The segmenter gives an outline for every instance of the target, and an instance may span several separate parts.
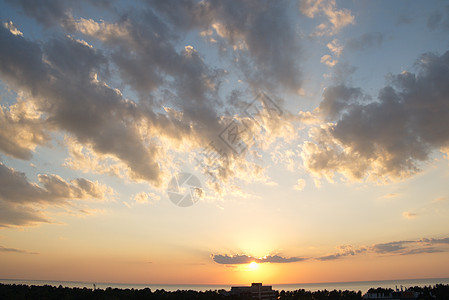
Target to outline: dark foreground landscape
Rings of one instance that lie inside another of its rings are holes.
[[[223,290],[207,291],[201,292],[190,290],[166,291],[162,289],[153,291],[149,288],[141,289],[124,289],[112,288],[100,289],[57,287],[48,285],[40,286],[32,285],[4,284],[0,284],[0,299],[30,299],[49,300],[101,299],[134,300],[153,299],[157,300],[198,299],[210,300],[221,299],[229,300],[238,299],[258,299],[250,296],[240,296],[232,295],[227,291]],[[349,300],[364,299],[362,292],[334,290],[330,291],[325,290],[321,291],[308,291],[301,289],[294,291],[276,291],[276,299],[318,300],[322,299]],[[443,284],[439,284],[432,286],[418,287],[418,286],[407,289],[417,296],[413,298],[386,298],[386,295],[394,293],[393,289],[376,288],[369,289],[368,293],[373,294],[384,295],[379,299],[449,299],[449,285]]]

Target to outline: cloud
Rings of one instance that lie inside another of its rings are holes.
[[[313,18],[317,15],[324,15],[327,19],[328,22],[318,25],[313,35],[321,36],[325,35],[330,36],[337,34],[340,30],[349,25],[354,23],[355,19],[350,10],[346,9],[342,9],[340,10],[336,8],[336,0],[300,0],[299,3],[300,10],[306,17]]]
[[[419,240],[408,240],[400,241],[378,244],[373,245],[370,250],[377,254],[407,255],[419,254],[424,253],[432,253],[445,252],[449,251],[447,248],[447,244],[449,244],[449,238],[442,238],[438,239],[432,238],[423,238]],[[439,245],[439,247],[435,246]]]
[[[40,223],[50,223],[51,221],[42,211],[25,205],[14,205],[10,203],[0,200],[0,228],[4,227],[19,226],[32,226],[36,225]]]
[[[381,46],[385,38],[383,33],[378,32],[371,32],[363,34],[361,36],[353,38],[350,39],[346,42],[345,47],[351,50],[358,51],[370,49],[375,48],[377,48]]]
[[[231,265],[238,264],[247,264],[252,262],[263,263],[289,263],[303,261],[307,258],[293,257],[288,258],[277,255],[270,256],[266,256],[261,258],[256,258],[243,254],[239,255],[211,255],[212,258],[216,263],[221,264]]]
[[[9,30],[12,34],[17,35],[23,36],[23,33],[15,26],[11,20],[9,20],[5,22],[4,21],[3,26]]]
[[[385,199],[395,198],[401,195],[398,193],[389,193],[383,196],[381,197]]]
[[[121,93],[98,80],[95,73],[105,67],[105,57],[99,52],[70,38],[52,39],[41,49],[39,44],[29,41],[22,37],[10,34],[6,29],[2,28],[0,34],[1,45],[0,50],[0,74],[5,81],[18,89],[22,89],[33,95],[32,101],[39,111],[46,114],[46,123],[55,129],[64,130],[75,136],[79,142],[91,145],[96,152],[113,155],[125,163],[130,167],[133,178],[151,181],[157,185],[160,181],[160,169],[155,160],[158,152],[154,146],[144,144],[139,133],[137,112],[135,103],[123,99]]]
[[[300,191],[304,189],[306,185],[306,183],[304,179],[298,179],[296,185],[295,184],[294,189]]]
[[[332,120],[342,113],[346,109],[353,105],[363,101],[367,98],[363,93],[362,89],[358,88],[348,87],[343,84],[340,85],[327,87],[323,93],[323,99],[320,104],[316,111],[323,116],[328,120]]]
[[[404,218],[409,219],[413,219],[417,217],[417,214],[416,213],[405,211],[407,212],[403,212],[403,214],[402,214]]]
[[[320,62],[325,64],[330,67],[334,67],[338,62],[338,60],[332,59],[333,58],[329,55],[324,55],[323,57],[322,55]]]
[[[40,114],[35,109],[32,104],[19,99],[18,102],[12,105],[8,108],[0,106],[0,151],[9,156],[20,159],[30,159],[35,148],[40,145],[45,145],[50,139],[48,134],[46,133],[44,125],[40,118]]]
[[[338,39],[333,39],[332,41],[327,44],[327,48],[330,50],[333,55],[334,56],[327,54],[322,56],[320,62],[327,65],[327,66],[332,67],[336,66],[338,63],[338,58],[341,54],[344,48],[344,47],[340,45]]]
[[[69,2],[66,0],[55,1],[47,0],[18,0],[20,1],[12,0],[6,0],[12,4],[21,7],[26,15],[30,16],[34,18],[43,25],[48,27],[56,25],[62,23],[66,23],[70,12],[67,11],[67,6]]]
[[[289,1],[257,1],[253,0],[235,1],[224,1],[208,0],[199,2],[193,1],[182,1],[184,2],[155,0],[149,1],[154,9],[162,13],[181,30],[188,28],[197,28],[206,36],[214,36],[214,44],[221,45],[225,52],[231,52],[236,58],[237,66],[243,73],[248,83],[255,88],[263,91],[276,89],[280,85],[295,93],[300,89],[301,79],[297,57],[300,53],[295,31],[289,17]]]
[[[329,43],[327,44],[327,48],[337,57],[339,57],[341,54],[344,48],[341,44],[340,46],[338,39],[334,39]]]
[[[57,206],[66,205],[72,200],[86,200],[91,199],[104,200],[114,192],[111,189],[97,182],[90,181],[82,178],[78,178],[68,182],[56,175],[38,175],[41,186],[31,182],[27,179],[24,173],[19,172],[0,163],[0,227],[34,225],[41,222],[50,222],[41,209],[50,206]]]
[[[344,62],[340,62],[335,66],[333,67],[332,72],[331,74],[327,75],[332,81],[334,86],[342,85],[347,82],[350,81],[351,75],[355,72],[357,68],[349,64]]]
[[[56,175],[38,175],[39,182],[44,186],[42,187],[29,181],[24,174],[6,166],[0,162],[0,200],[11,203],[19,203],[23,204],[30,203],[50,203],[68,200],[69,199],[86,199],[93,198],[103,200],[107,195],[112,193],[110,188],[102,185],[97,182],[93,182],[82,178],[78,178],[68,182]]]
[[[252,262],[263,263],[288,263],[299,262],[309,260],[316,260],[326,262],[345,258],[350,256],[367,255],[396,255],[400,256],[407,255],[412,255],[448,252],[449,250],[449,237],[445,238],[423,238],[419,240],[410,240],[396,241],[365,246],[342,245],[337,247],[337,252],[317,257],[292,257],[288,258],[277,255],[267,256],[260,258],[253,257],[245,254],[233,255],[212,254],[211,257],[216,263],[221,264],[229,265],[248,264]]]
[[[397,242],[393,242],[377,244],[373,245],[371,249],[376,253],[384,254],[387,253],[392,253],[390,252],[396,253],[405,249],[407,249],[406,248],[405,244],[409,244],[414,242],[412,241],[399,241]]]
[[[15,248],[11,248],[5,247],[0,245],[0,252],[18,253],[23,254],[39,254],[35,252],[26,251],[28,250],[23,250]]]
[[[30,159],[36,147],[49,145],[54,132],[63,134],[70,154],[63,166],[82,171],[116,176],[137,181],[145,181],[157,188],[167,182],[176,168],[173,157],[180,153],[200,151],[212,141],[228,157],[215,166],[218,180],[225,184],[232,180],[269,180],[257,159],[257,152],[246,152],[240,156],[217,137],[234,119],[240,122],[249,121],[242,111],[250,104],[256,89],[287,89],[295,93],[301,89],[301,76],[299,68],[297,33],[289,17],[289,1],[272,2],[244,1],[184,1],[175,5],[169,1],[146,1],[140,9],[130,8],[126,13],[111,9],[111,18],[107,21],[79,17],[76,8],[67,1],[54,2],[42,0],[31,4],[24,0],[13,3],[45,26],[52,26],[60,30],[45,41],[35,41],[10,32],[15,30],[12,23],[7,23],[0,33],[0,78],[10,89],[21,92],[21,100],[31,114],[13,115],[14,107],[4,107],[0,120],[0,125],[6,129],[0,136],[0,151],[15,158]],[[228,71],[208,64],[195,47],[184,43],[179,33],[188,31],[214,37],[218,47],[227,49],[221,58],[235,64],[246,82],[253,88],[249,91],[234,91],[223,99],[219,92],[221,84],[225,81]],[[282,118],[262,116],[249,126],[257,147],[268,148],[277,139],[292,139],[296,135],[291,122],[295,117],[285,111]],[[138,98],[134,101],[125,96],[108,81],[120,80],[120,87]],[[215,191],[225,190],[213,181]],[[281,108],[283,99],[279,98],[275,101]],[[74,37],[57,33],[70,33]]]
[[[121,162],[119,159],[112,155],[97,153],[88,145],[79,143],[74,139],[66,136],[65,141],[65,145],[67,146],[69,155],[66,159],[63,165],[66,167],[76,170],[80,170],[86,173],[90,172],[100,174],[105,174],[122,178],[131,178],[130,170],[125,163]]]
[[[449,238],[442,238],[438,239],[430,238],[423,238],[419,240],[407,240],[384,243],[380,243],[368,246],[362,246],[356,247],[349,245],[338,246],[339,252],[315,258],[317,260],[324,261],[328,261],[340,259],[349,256],[372,254],[379,255],[397,255],[401,256],[406,255],[414,255],[428,253],[433,253],[448,252],[449,250],[447,246],[449,243]]]
[[[323,100],[316,112],[332,123],[310,129],[310,135],[315,142],[305,142],[302,147],[303,151],[302,155],[307,169],[317,176],[332,178],[334,173],[340,173],[352,180],[367,179],[380,182],[408,177],[419,171],[421,163],[428,161],[431,153],[449,144],[449,102],[449,89],[447,83],[449,79],[449,51],[441,55],[428,53],[422,55],[416,63],[418,73],[403,72],[397,75],[390,75],[390,84],[380,90],[376,101],[372,101],[361,89],[340,85],[327,88],[323,95]]]
[[[178,1],[147,0],[140,9],[130,9],[118,16],[120,20],[119,24],[98,23],[92,20],[81,19],[75,20],[71,15],[76,9],[68,0],[58,1],[39,0],[37,1],[22,0],[9,2],[18,6],[27,14],[45,26],[60,26],[69,32],[78,30],[88,35],[93,35],[112,46],[111,42],[122,49],[114,49],[112,58],[118,66],[123,79],[138,90],[152,91],[165,80],[158,71],[171,75],[183,66],[177,58],[172,42],[178,38],[178,31],[184,32],[195,29],[228,52],[233,52],[238,57],[236,67],[240,68],[250,85],[257,89],[270,85],[270,88],[276,88],[279,84],[295,92],[300,88],[301,76],[296,58],[299,52],[295,37],[296,33],[289,19],[289,1],[276,1],[278,2],[249,0],[241,1],[223,1],[210,0],[198,2],[194,0]],[[111,8],[110,1],[87,1],[91,4],[102,7]],[[131,50],[133,48],[143,50],[143,52]],[[192,79],[190,84],[199,85]],[[253,72],[253,67],[259,70]],[[127,37],[123,36],[126,31]]]
[[[225,255],[211,255],[212,259],[217,263],[222,264],[247,264],[257,260],[257,258],[254,258],[250,256],[244,255],[235,255],[231,256]]]
[[[432,203],[439,203],[446,202],[448,199],[448,197],[439,197],[435,198],[433,201],[432,199]]]
[[[421,242],[432,245],[439,244],[449,244],[449,237],[445,238],[425,238],[421,239]]]
[[[447,252],[442,249],[438,249],[433,247],[425,247],[427,248],[422,248],[412,249],[406,252],[402,253],[402,255],[410,255],[426,253],[436,253]]]
[[[163,103],[155,99],[153,104],[146,102],[146,106],[136,105],[136,113],[146,128],[138,128],[142,139],[150,140],[160,146],[153,159],[162,162],[167,155],[168,146],[173,145],[172,149],[178,148],[180,143],[186,145],[188,151],[209,144],[212,140],[227,156],[229,165],[223,164],[219,166],[220,174],[220,180],[226,181],[235,172],[229,169],[234,160],[244,160],[235,155],[230,148],[218,139],[218,135],[231,120],[220,116],[220,108],[224,106],[217,93],[224,70],[209,68],[194,47],[187,45],[181,52],[177,52],[173,44],[176,40],[166,23],[150,9],[141,14],[136,12],[116,23],[96,22],[92,20],[79,19],[75,22],[77,30],[96,38],[108,45],[112,52],[111,58],[119,68],[122,79],[141,94],[158,90],[165,94]],[[166,114],[155,113],[159,105],[164,105]],[[159,172],[163,173],[169,161],[159,164]],[[71,160],[70,165],[80,167],[76,160]],[[116,172],[118,168],[107,170]],[[158,180],[155,184],[162,182]]]
[[[160,200],[160,196],[156,195],[157,194],[151,193],[142,192],[135,195],[134,195],[133,199],[136,203],[141,204],[146,204],[148,203],[153,204],[159,201]]]
[[[334,260],[342,258],[348,256],[352,256],[364,253],[368,250],[366,247],[356,248],[350,245],[342,245],[344,246],[339,246],[339,252],[334,254],[330,254],[325,256],[323,256],[316,258],[317,260],[324,261]]]

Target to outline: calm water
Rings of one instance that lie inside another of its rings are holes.
[[[321,290],[352,290],[356,291],[361,290],[363,294],[371,287],[393,288],[403,286],[404,288],[414,286],[426,286],[438,284],[449,284],[449,278],[435,278],[433,279],[421,279],[399,280],[375,281],[342,282],[326,283],[287,284],[273,285],[273,289],[280,290],[294,290],[303,289],[312,291]],[[108,287],[124,289],[138,289],[149,288],[153,291],[157,289],[163,289],[167,291],[186,290],[206,291],[207,290],[217,290],[221,289],[230,290],[231,285],[171,285],[149,284],[130,284],[108,283],[95,283],[97,288],[104,289]],[[40,280],[24,280],[0,279],[0,283],[9,284],[46,285],[70,287],[93,288],[93,283],[89,282],[52,281]],[[269,285],[268,282],[263,284]]]

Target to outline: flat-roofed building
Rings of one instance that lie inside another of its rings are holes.
[[[262,283],[252,283],[251,286],[247,286],[231,287],[231,291],[230,294],[239,296],[246,297],[253,299],[260,299],[269,300],[276,299],[276,293],[272,288],[272,286],[263,286]]]

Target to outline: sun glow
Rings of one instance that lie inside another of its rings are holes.
[[[248,265],[248,269],[252,271],[255,271],[259,269],[259,265],[254,261],[253,261]]]

